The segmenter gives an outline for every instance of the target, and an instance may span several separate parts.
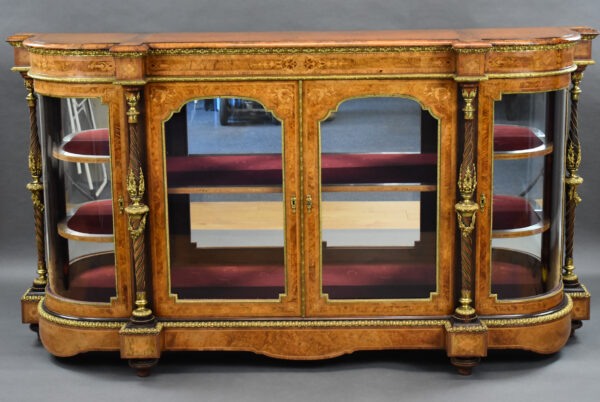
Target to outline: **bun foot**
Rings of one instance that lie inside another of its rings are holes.
[[[460,375],[471,375],[473,367],[479,364],[481,358],[451,357],[451,364],[457,368]]]
[[[130,367],[136,369],[137,375],[140,377],[149,377],[151,370],[157,363],[159,359],[129,359],[128,363]]]
[[[573,337],[575,333],[575,331],[583,326],[583,324],[581,320],[572,320],[571,325],[571,330],[570,337]]]

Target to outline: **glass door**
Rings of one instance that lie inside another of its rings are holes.
[[[565,127],[564,112],[566,97],[564,90],[550,92],[506,94],[494,105],[494,178],[491,291],[499,301],[532,298],[560,290],[561,282],[563,190],[565,143]]]
[[[226,83],[218,86],[197,84],[191,86],[179,102],[169,105],[175,112],[162,121],[164,141],[164,189],[166,197],[168,283],[162,285],[161,290],[166,290],[173,307],[164,315],[229,316],[246,316],[299,315],[297,260],[297,212],[292,200],[297,196],[296,137],[295,85],[250,85],[245,89]],[[286,93],[289,97],[282,105],[271,100]]]
[[[307,83],[304,95],[307,146],[303,150],[307,185],[304,197],[304,214],[309,230],[305,231],[307,262],[308,315],[388,315],[445,314],[449,309],[448,299],[452,262],[445,259],[451,252],[454,231],[439,231],[439,215],[442,174],[448,181],[453,172],[439,172],[440,158],[453,156],[443,153],[442,149],[451,150],[452,141],[443,130],[442,120],[453,108],[426,110],[428,99],[420,100],[419,85],[396,82],[311,83]],[[328,98],[317,101],[325,89]],[[448,290],[441,297],[440,290],[443,286]],[[448,88],[448,101],[453,96]]]

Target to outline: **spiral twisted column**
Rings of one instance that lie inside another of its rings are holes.
[[[461,241],[461,291],[460,306],[455,309],[455,316],[462,321],[471,321],[476,319],[475,309],[471,306],[472,300],[473,278],[473,232],[475,228],[476,214],[479,207],[473,200],[477,184],[474,149],[475,135],[475,115],[476,109],[474,103],[477,93],[477,86],[473,84],[462,86],[462,94],[464,101],[464,143],[462,160],[459,171],[458,188],[461,200],[455,206]]]
[[[578,276],[574,273],[575,267],[573,261],[574,237],[575,213],[576,207],[582,201],[577,192],[577,187],[584,182],[582,178],[576,174],[578,170],[581,162],[581,149],[578,132],[578,105],[579,97],[582,91],[579,86],[583,77],[583,71],[577,71],[572,74],[571,103],[571,107],[567,145],[566,175],[565,182],[567,198],[565,210],[565,261],[563,269],[563,281],[566,287],[579,287],[579,283]]]
[[[42,172],[42,162],[37,120],[37,104],[33,86],[33,80],[24,73],[23,76],[25,85],[27,92],[26,100],[29,107],[30,131],[30,143],[28,160],[29,170],[33,180],[25,187],[30,191],[33,204],[35,227],[35,232],[37,251],[37,277],[33,280],[32,291],[40,292],[44,292],[46,286],[48,281],[45,260],[45,248],[44,235],[45,231],[44,218],[43,182],[41,182]]]
[[[125,208],[128,218],[128,227],[131,239],[136,294],[135,307],[132,313],[131,321],[140,324],[150,323],[154,321],[154,316],[148,305],[146,284],[145,231],[149,209],[147,205],[143,202],[145,193],[145,184],[141,159],[142,151],[142,142],[138,118],[140,114],[139,110],[140,92],[139,88],[126,88],[126,99],[128,107],[127,113],[129,141],[129,161],[127,183],[127,190],[130,201],[129,205]]]

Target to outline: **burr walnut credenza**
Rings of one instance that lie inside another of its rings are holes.
[[[591,41],[599,32],[587,27],[358,32],[19,34],[7,38],[14,49],[15,68],[25,79],[30,117],[29,163],[37,248],[37,277],[21,299],[22,320],[33,328],[50,354],[66,357],[89,351],[117,350],[144,376],[164,351],[241,350],[287,359],[324,359],[363,349],[443,349],[461,374],[468,374],[489,349],[523,349],[541,353],[556,353],[590,315],[590,295],[574,271],[573,237],[581,152],[576,116],[583,72],[591,63]]]

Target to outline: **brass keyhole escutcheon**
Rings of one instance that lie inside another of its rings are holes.
[[[486,198],[485,194],[482,193],[480,196],[480,208],[481,212],[484,212],[485,210],[486,202]]]
[[[312,206],[312,197],[310,194],[306,196],[306,204],[307,212],[311,212]]]
[[[296,195],[292,195],[290,199],[290,203],[292,211],[292,213],[296,213],[297,204],[297,200]]]
[[[123,214],[124,210],[124,200],[122,195],[118,197],[119,213],[122,214]]]

